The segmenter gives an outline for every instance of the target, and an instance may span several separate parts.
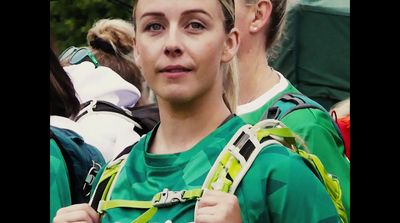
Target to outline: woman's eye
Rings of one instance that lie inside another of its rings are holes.
[[[158,31],[162,29],[162,26],[160,24],[154,23],[152,24],[150,24],[145,27],[145,30],[152,31]]]
[[[205,28],[204,25],[200,24],[202,23],[196,22],[192,22],[189,24],[189,28],[195,30],[201,30]]]

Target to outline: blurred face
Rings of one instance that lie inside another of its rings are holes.
[[[240,55],[247,49],[248,49],[247,45],[252,43],[251,42],[251,38],[250,29],[251,22],[254,17],[254,12],[253,14],[252,8],[253,4],[246,3],[246,0],[236,0],[235,3],[235,27],[239,30],[240,34],[241,42],[238,52],[238,56],[240,59]]]
[[[154,91],[156,95],[164,100],[174,103],[185,103],[207,94],[215,94],[215,97],[222,97],[222,81],[221,64],[227,62],[232,58],[224,54],[224,47],[227,37],[223,27],[224,16],[219,1],[211,0],[139,0],[135,11],[136,21],[135,58],[143,73],[149,85]]]

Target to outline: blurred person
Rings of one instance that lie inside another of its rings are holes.
[[[102,66],[105,66],[110,68],[120,75],[123,79],[134,85],[141,93],[141,97],[135,106],[142,106],[151,103],[155,103],[152,100],[150,91],[140,71],[135,64],[133,56],[133,45],[132,40],[135,34],[133,26],[130,22],[120,19],[101,19],[94,24],[92,28],[88,31],[87,38],[87,42],[90,50]]]
[[[76,120],[81,126],[85,133],[91,135],[90,139],[95,139],[89,143],[100,149],[106,161],[110,160],[128,146],[137,142],[141,135],[147,132],[152,126],[144,130],[137,121],[133,120],[131,111],[140,105],[148,105],[148,99],[141,95],[141,90],[148,94],[144,80],[140,71],[135,64],[133,57],[133,53],[132,40],[134,36],[134,30],[133,25],[126,21],[119,19],[101,19],[94,24],[92,28],[88,31],[87,40],[89,47],[69,47],[60,54],[60,59],[65,66],[64,68],[70,77],[73,83],[82,105],[82,108]],[[158,115],[158,110],[156,106],[154,114]],[[156,121],[150,123],[155,125]]]
[[[100,203],[100,207],[94,209],[87,204],[75,205],[60,209],[53,223],[66,222],[130,222],[136,218],[136,222],[291,222],[321,222],[328,219],[337,222],[338,216],[334,206],[322,184],[298,155],[294,154],[280,144],[271,144],[264,147],[239,185],[235,195],[216,190],[205,190],[203,194],[189,195],[190,199],[186,199],[183,194],[187,190],[192,191],[201,187],[211,166],[234,135],[247,126],[235,113],[237,98],[237,77],[234,60],[239,43],[239,33],[234,27],[234,4],[232,0],[139,0],[133,2],[133,9],[136,32],[134,45],[136,61],[157,98],[159,106],[161,122],[135,145],[125,159],[118,159],[113,162],[108,170],[117,170],[110,193]],[[153,206],[152,198],[158,200],[157,194],[166,199],[165,206]],[[136,204],[146,206],[141,208],[131,208]],[[125,164],[117,167],[112,165],[121,162]],[[105,185],[101,181],[97,190]],[[106,171],[101,180],[109,175]],[[195,209],[196,200],[201,196]]]
[[[88,202],[89,198],[90,186],[85,185],[85,181],[94,163],[98,169],[105,164],[104,160],[100,152],[94,147],[86,143],[82,136],[87,136],[80,129],[78,124],[72,120],[78,114],[80,105],[75,95],[75,91],[71,81],[59,62],[54,52],[50,48],[50,223],[59,208],[78,203]],[[92,172],[92,176],[94,177],[96,173]],[[87,190],[83,190],[84,185]]]
[[[344,141],[346,153],[347,158],[350,160],[350,108],[350,97],[348,98],[343,100],[333,105],[330,109],[330,113],[338,125],[339,128],[342,134]]]
[[[239,105],[237,109],[237,114],[246,122],[250,124],[254,124],[265,118],[268,109],[272,107],[277,99],[288,93],[301,94],[281,73],[268,65],[268,56],[273,52],[270,52],[271,48],[280,39],[285,21],[287,0],[235,0],[236,27],[239,29],[241,36],[241,44],[237,55],[239,68],[240,84]],[[309,150],[314,154],[318,156],[326,168],[328,172],[338,177],[343,193],[342,199],[345,207],[348,218],[350,217],[350,164],[345,155],[345,149],[343,141],[332,120],[328,112],[314,108],[306,108],[293,111],[286,115],[281,121],[303,139]]]

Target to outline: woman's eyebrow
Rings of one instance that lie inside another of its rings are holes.
[[[195,13],[199,13],[203,14],[207,16],[211,19],[213,18],[209,13],[201,9],[190,9],[192,10],[187,10],[182,13],[182,15],[192,14]],[[140,18],[141,19],[148,16],[165,17],[165,14],[162,12],[144,12]]]
[[[144,17],[149,16],[164,17],[165,15],[164,13],[160,12],[145,12],[147,13],[143,13],[143,15],[139,18],[142,19]]]
[[[182,15],[185,15],[195,13],[200,13],[205,15],[212,19],[213,17],[207,12],[201,9],[190,9],[192,10],[187,10],[182,13]]]

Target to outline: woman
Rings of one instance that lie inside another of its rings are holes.
[[[134,3],[134,19],[136,27],[135,52],[136,61],[157,98],[159,105],[161,122],[155,129],[140,140],[133,148],[120,172],[111,195],[111,200],[151,200],[154,195],[165,188],[176,191],[201,187],[209,170],[221,151],[238,129],[246,124],[235,114],[236,74],[231,65],[238,47],[238,32],[234,27],[234,3],[230,0],[140,0]],[[202,195],[195,211],[195,201],[189,201],[166,208],[159,208],[150,221],[157,222],[317,222],[323,219],[338,219],[336,211],[327,193],[318,180],[300,159],[281,145],[276,144],[263,149],[238,187],[235,195],[214,191],[207,191]],[[103,213],[102,218],[86,203],[59,210],[54,222],[124,222],[130,222],[144,213],[144,209],[112,208]]]
[[[86,105],[81,111],[76,120],[79,124],[84,132],[89,135],[88,142],[100,149],[106,161],[110,160],[128,146],[132,145],[140,139],[138,132],[137,123],[128,116],[122,115],[125,111],[141,105],[147,104],[147,98],[141,94],[146,91],[142,75],[134,62],[133,54],[132,39],[134,35],[134,28],[129,22],[119,19],[101,19],[96,22],[88,32],[87,37],[88,48],[82,48],[70,47],[63,52],[60,57],[62,62],[66,65],[64,68],[67,72],[73,83],[81,103]],[[89,103],[88,101],[98,100],[96,103]]]
[[[286,15],[286,0],[235,0],[236,27],[239,29],[241,36],[241,44],[237,54],[240,74],[240,86],[239,105],[237,109],[237,114],[246,122],[253,125],[263,119],[263,116],[277,98],[285,94],[290,93],[301,94],[282,74],[268,66],[268,56],[272,54],[271,50],[281,37]],[[304,140],[310,152],[318,156],[326,168],[328,172],[338,177],[343,194],[342,199],[348,218],[350,218],[350,164],[344,153],[345,149],[343,141],[335,127],[329,114],[318,109],[308,108],[306,109],[299,109],[290,113],[285,117],[281,121]]]

